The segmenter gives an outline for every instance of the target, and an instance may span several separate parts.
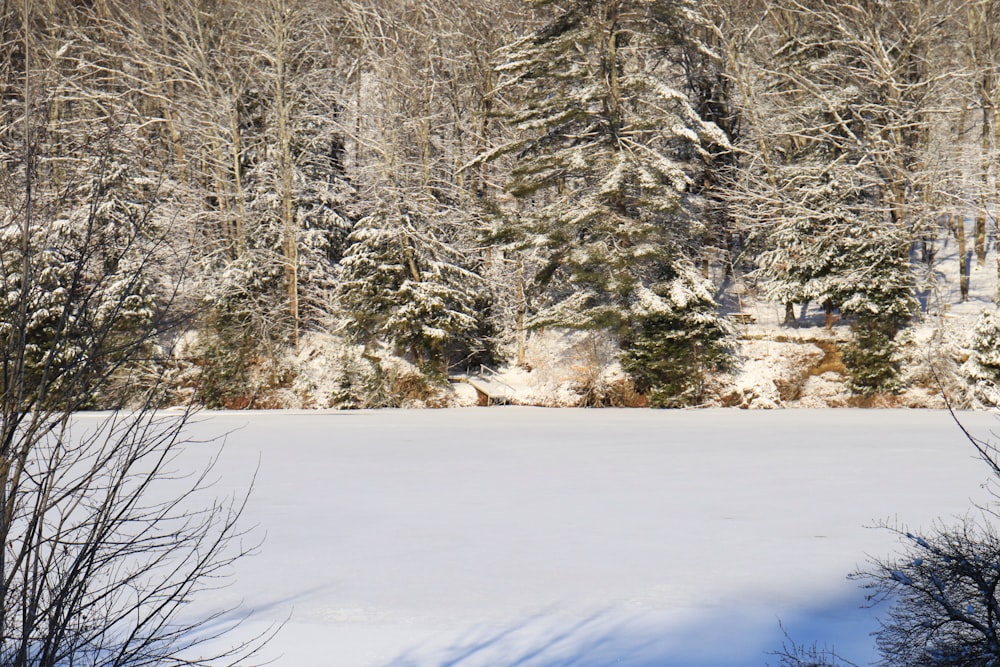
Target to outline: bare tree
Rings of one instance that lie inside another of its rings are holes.
[[[973,177],[973,205],[975,212],[975,251],[978,265],[983,266],[986,258],[986,239],[988,231],[988,219],[992,217],[996,229],[995,199],[998,192],[998,140],[1000,136],[1000,73],[997,63],[1000,58],[1000,36],[996,27],[1000,17],[1000,4],[995,0],[972,0],[965,5],[963,43],[967,74],[964,81],[969,84],[966,92],[965,107],[979,112],[974,124],[978,126],[978,135],[974,152],[977,157],[970,166]]]
[[[867,568],[853,575],[869,589],[868,600],[874,604],[888,601],[892,606],[876,637],[883,664],[922,666],[975,667],[997,665],[1000,660],[1000,537],[994,525],[997,515],[995,507],[985,506],[950,525],[941,522],[928,530],[912,532],[903,527],[886,526],[900,537],[905,546],[903,553],[891,558],[873,560]],[[973,437],[952,414],[957,424],[989,469],[994,483],[1000,478],[1000,453],[995,444]]]
[[[21,667],[199,664],[224,657],[236,662],[254,653],[260,642],[235,642],[232,649],[201,656],[203,643],[220,635],[207,625],[223,614],[180,619],[195,594],[222,582],[235,561],[252,550],[238,524],[246,496],[216,499],[208,482],[210,468],[187,476],[178,472],[189,410],[169,417],[157,412],[166,396],[162,373],[149,377],[149,356],[168,342],[178,323],[171,305],[177,290],[169,231],[152,226],[155,183],[140,199],[120,177],[123,156],[113,147],[130,146],[141,134],[133,125],[105,122],[105,140],[78,147],[79,155],[47,155],[42,149],[54,115],[46,89],[38,85],[42,73],[51,73],[58,56],[36,31],[40,25],[27,2],[20,11],[6,14],[3,20],[16,26],[19,60],[7,80],[5,107],[13,108],[0,128],[4,152],[0,201],[0,666]],[[51,160],[73,163],[77,157],[87,173],[55,170]],[[95,420],[77,417],[78,411],[97,405],[111,411]],[[77,102],[98,109],[110,99],[89,96]]]

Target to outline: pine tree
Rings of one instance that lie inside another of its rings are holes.
[[[165,237],[169,230],[162,228],[155,213],[158,196],[156,183],[142,174],[143,163],[129,149],[141,152],[129,142],[129,127],[121,127],[116,146],[107,141],[91,148],[91,153],[74,155],[62,159],[61,172],[71,185],[53,193],[53,182],[39,179],[32,191],[32,207],[46,214],[26,221],[19,218],[26,206],[23,200],[5,198],[0,204],[0,321],[7,323],[19,320],[10,304],[26,305],[28,316],[20,333],[0,324],[0,336],[23,335],[25,384],[32,389],[45,383],[45,377],[73,377],[71,370],[84,365],[114,374],[126,354],[146,358],[156,355],[154,340],[144,338],[138,351],[133,344],[141,332],[149,329],[162,310],[166,299],[163,287],[168,251]],[[89,395],[90,387],[81,381],[79,391],[88,406],[99,406],[107,396]],[[22,165],[8,174],[12,181],[28,177]],[[124,373],[136,370],[131,363]],[[41,171],[51,167],[42,161]]]
[[[252,5],[249,43],[237,49],[243,85],[236,92],[233,129],[231,203],[237,229],[227,251],[204,254],[200,267],[204,307],[196,349],[201,370],[199,382],[202,399],[212,406],[238,406],[254,395],[287,380],[289,370],[282,356],[289,346],[296,347],[301,333],[328,326],[335,313],[336,265],[342,255],[350,228],[351,208],[355,194],[345,173],[343,128],[332,54],[326,53],[313,31],[323,32],[324,22],[306,3],[274,1]]]
[[[887,144],[886,136],[901,137],[915,127],[899,120],[912,106],[905,100],[886,101],[884,87],[875,83],[880,73],[865,51],[862,9],[831,4],[809,5],[791,2],[778,4],[770,17],[780,28],[769,33],[775,42],[766,46],[753,74],[763,82],[749,91],[753,97],[747,101],[759,120],[752,136],[756,167],[744,171],[736,197],[737,207],[763,244],[757,275],[764,279],[769,297],[788,303],[818,301],[851,317],[854,339],[844,356],[851,388],[859,394],[898,390],[897,332],[909,321],[915,309],[912,272],[908,264],[909,232],[896,187],[907,180],[897,173],[910,139],[898,138]],[[845,25],[860,33],[844,36]]]
[[[706,377],[709,372],[727,369],[731,366],[731,329],[715,313],[716,305],[700,276],[689,265],[684,272],[652,288],[640,288],[637,301],[632,308],[631,327],[623,341],[622,367],[632,377],[638,391],[648,393],[651,407],[677,407],[700,403],[704,398]]]
[[[757,258],[757,276],[763,278],[766,297],[779,303],[804,303],[812,301],[824,304],[838,304],[845,291],[834,293],[833,284],[838,265],[843,262],[843,242],[856,223],[856,216],[849,203],[857,193],[850,185],[852,174],[841,168],[825,149],[813,144],[813,155],[803,154],[788,157],[789,163],[775,167],[775,180],[782,185],[778,191],[763,183],[756,183],[762,189],[755,193],[754,224],[763,247]]]
[[[971,353],[968,359],[961,367],[961,373],[973,383],[973,395],[987,406],[1000,406],[1000,320],[995,309],[983,311],[974,328],[970,343]]]
[[[845,315],[852,316],[853,340],[842,356],[850,379],[847,386],[857,393],[898,392],[900,364],[897,334],[911,319],[917,305],[913,295],[913,278],[906,252],[909,244],[905,236],[896,229],[877,222],[860,223],[851,235],[843,239],[842,261],[836,268],[831,278],[829,290]]]
[[[679,43],[685,25],[694,18],[690,3],[684,1],[636,0],[578,0],[568,3],[534,0],[536,7],[553,7],[553,18],[539,29],[503,49],[500,86],[516,99],[508,120],[520,138],[483,155],[482,160],[514,154],[507,190],[527,205],[527,212],[502,232],[543,253],[546,263],[535,278],[547,291],[547,301],[532,319],[532,325],[603,329],[628,337],[635,350],[644,337],[651,346],[666,326],[676,336],[698,339],[704,332],[697,327],[688,331],[685,317],[654,325],[632,308],[651,293],[668,293],[676,276],[685,275],[688,282],[701,280],[686,270],[691,239],[701,234],[697,200],[687,191],[709,149],[729,146],[720,128],[699,118],[683,92],[671,86],[671,49]],[[683,355],[667,362],[684,369],[693,360]],[[710,295],[700,316],[715,317]],[[706,285],[693,288],[701,294],[711,295]]]
[[[515,152],[508,191],[533,205],[520,232],[527,240],[546,249],[550,264],[538,278],[553,287],[553,319],[542,315],[543,321],[571,326],[613,326],[627,319],[627,310],[637,288],[652,281],[658,271],[680,257],[692,232],[692,206],[685,192],[691,182],[690,163],[705,153],[705,146],[727,145],[720,129],[699,119],[682,92],[667,85],[664,68],[656,66],[690,10],[689,4],[630,0],[579,0],[565,5],[548,24],[505,49],[499,70],[505,81],[501,87],[516,88],[519,98],[509,120],[522,137],[483,156],[483,160]],[[567,297],[584,308],[576,317],[567,317],[573,309],[557,307]],[[533,3],[544,6],[555,3],[544,0]]]
[[[291,232],[282,221],[282,198],[273,188],[274,163],[263,161],[249,169],[246,178],[246,204],[248,235],[244,256],[236,259],[234,263],[252,265],[252,271],[272,275],[276,272],[285,273],[286,254],[277,250],[285,247],[286,234],[291,233],[296,237],[294,259],[297,265],[296,278],[300,321],[304,327],[314,327],[331,313],[332,307],[326,300],[336,286],[336,264],[344,252],[351,224],[346,214],[352,194],[350,186],[333,173],[296,165],[293,175],[292,215],[295,223]],[[257,295],[279,300],[286,296],[287,286],[284,280],[279,284],[269,279],[258,284],[263,291]],[[280,317],[281,327],[288,332],[293,326],[290,312],[288,317]]]
[[[433,237],[416,212],[405,209],[395,211],[384,205],[378,211],[360,220],[348,238],[349,247],[340,263],[341,279],[338,292],[342,308],[349,314],[351,331],[356,339],[367,344],[380,340],[386,341],[427,371],[444,372],[454,353],[466,356],[477,348],[480,322],[477,312],[477,294],[482,288],[482,278],[462,265],[462,259],[454,249]]]

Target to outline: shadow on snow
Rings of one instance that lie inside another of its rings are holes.
[[[691,611],[696,617],[683,620],[677,613],[653,612],[632,615],[607,611],[580,618],[555,611],[534,615],[505,627],[477,627],[448,646],[421,645],[400,655],[383,667],[661,667],[738,667],[776,665],[781,661],[775,654],[789,638],[797,644],[830,649],[861,666],[875,660],[872,632],[878,627],[875,610],[860,608],[862,593],[857,593],[778,617],[767,612],[725,608]]]

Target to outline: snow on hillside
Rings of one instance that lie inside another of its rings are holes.
[[[738,338],[735,371],[717,378],[708,394],[707,407],[773,408],[860,407],[944,407],[941,384],[955,406],[976,407],[967,381],[958,375],[958,368],[967,357],[971,332],[984,309],[992,308],[997,286],[995,239],[991,238],[985,263],[980,267],[970,252],[970,298],[964,303],[959,299],[957,243],[942,230],[932,266],[913,258],[920,313],[902,333],[904,390],[899,396],[858,397],[847,391],[840,353],[852,337],[848,322],[839,320],[826,330],[822,303],[796,304],[797,323],[792,328],[783,324],[785,306],[762,299],[763,289],[746,276],[734,280],[719,266],[713,267],[713,282],[720,286],[716,297],[735,328]],[[618,362],[618,345],[601,333],[547,329],[527,333],[523,364],[518,364],[515,348],[503,350],[507,363],[450,373],[452,383],[445,389],[399,397],[388,405],[408,407],[470,406],[497,403],[556,407],[601,405],[642,406],[644,400],[632,392]],[[278,390],[260,405],[295,408],[343,407],[344,377],[352,373],[361,378],[372,371],[359,346],[347,345],[335,335],[309,334],[295,357],[286,362],[297,377],[292,387]],[[425,385],[418,369],[384,349],[380,354],[382,372],[395,376],[397,386]],[[973,237],[971,220],[967,220],[969,239]]]
[[[672,666],[737,667],[772,664],[783,639],[779,621],[798,642],[829,644],[860,665],[872,660],[876,610],[862,610],[863,591],[844,578],[871,555],[888,555],[897,545],[887,532],[867,527],[881,520],[904,522],[914,529],[964,513],[985,494],[986,471],[944,411],[904,410],[685,411],[579,410],[504,407],[484,409],[203,414],[191,432],[198,439],[230,433],[217,470],[219,493],[242,489],[260,467],[245,518],[266,539],[260,554],[240,563],[231,586],[199,600],[202,608],[234,605],[251,617],[238,631],[243,637],[274,624],[286,623],[261,657],[277,667],[633,667]],[[983,437],[998,425],[992,415],[980,412],[960,415],[969,430]],[[192,444],[177,466],[196,465],[216,449],[210,444]]]
[[[955,373],[967,354],[968,338],[984,308],[992,308],[997,286],[995,239],[991,238],[985,263],[980,266],[969,252],[970,290],[968,301],[960,302],[957,243],[945,233],[938,241],[934,264],[929,266],[914,257],[919,313],[912,325],[901,334],[904,345],[904,379],[908,387],[901,395],[864,400],[846,391],[840,349],[852,339],[848,323],[837,320],[829,330],[825,328],[822,304],[796,304],[797,325],[784,326],[784,305],[765,301],[747,279],[728,280],[719,266],[713,280],[721,286],[717,297],[738,331],[738,366],[732,374],[721,377],[709,405],[748,408],[809,407],[945,407],[938,382],[943,384],[954,404],[970,406],[967,386]],[[497,375],[475,379],[490,383],[482,386],[503,401],[529,405],[570,405],[580,403],[580,388],[596,381],[611,386],[622,377],[612,345],[591,334],[546,332],[532,334],[528,339],[526,365],[530,372],[514,366],[503,367]],[[465,392],[464,404],[475,404],[476,394]],[[971,219],[967,236],[972,239]]]

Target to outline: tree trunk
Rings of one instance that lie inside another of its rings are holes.
[[[291,320],[291,341],[293,349],[297,349],[299,337],[298,271],[298,231],[294,213],[294,168],[291,150],[291,102],[289,98],[288,73],[290,41],[289,27],[290,11],[284,0],[279,0],[274,8],[275,32],[274,57],[275,77],[275,110],[277,118],[278,144],[279,195],[281,202],[281,221],[283,240],[283,257],[288,309]]]
[[[232,213],[235,217],[233,224],[233,229],[235,249],[235,256],[239,258],[244,256],[247,250],[246,233],[246,212],[244,204],[244,192],[242,174],[242,156],[243,150],[242,145],[239,112],[236,94],[234,90],[230,118],[232,139],[231,144],[231,152],[234,187],[234,209]]]
[[[618,49],[619,43],[618,25],[620,8],[618,0],[611,0],[603,4],[603,17],[606,27],[605,37],[607,41],[602,47],[602,70],[603,78],[606,84],[606,95],[604,101],[604,110],[607,118],[611,120],[615,137],[622,128],[622,102],[619,75],[620,67]]]
[[[958,244],[959,272],[960,272],[960,302],[964,302],[968,300],[969,290],[969,271],[964,216],[950,214],[950,218],[956,237]]]
[[[794,326],[797,322],[794,310],[794,302],[785,302],[785,314],[783,324],[786,326]]]
[[[523,260],[519,257],[517,261],[516,288],[516,297],[517,301],[516,310],[517,346],[517,363],[518,367],[524,367],[526,354],[526,343],[525,320],[527,307],[524,287],[523,264]]]
[[[989,200],[989,179],[991,155],[992,130],[990,126],[992,111],[989,107],[989,98],[986,90],[989,84],[984,81],[983,109],[981,135],[981,180],[980,207],[977,213],[976,222],[976,229],[975,250],[977,261],[977,267],[985,266],[986,254],[987,223]]]
[[[936,255],[935,240],[932,236],[925,236],[922,240],[922,260],[927,266],[931,266],[933,263]]]
[[[981,208],[977,213],[975,225],[975,247],[976,263],[978,267],[984,266],[986,258],[987,212],[985,208]]]

